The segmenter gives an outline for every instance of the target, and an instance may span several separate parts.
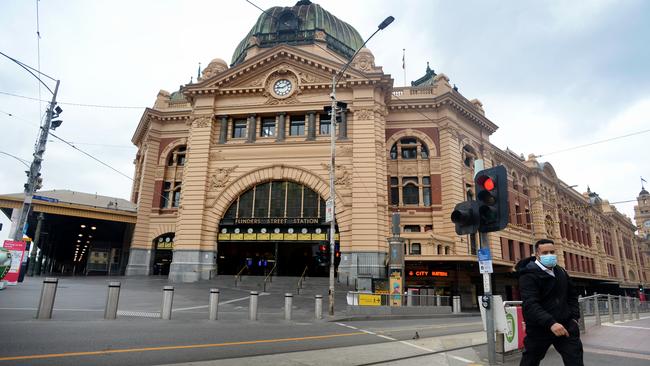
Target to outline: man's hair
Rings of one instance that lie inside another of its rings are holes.
[[[539,239],[535,244],[535,251],[537,251],[540,245],[547,244],[554,244],[554,241],[550,239]]]

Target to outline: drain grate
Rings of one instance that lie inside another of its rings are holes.
[[[154,312],[132,311],[128,311],[118,310],[117,315],[120,316],[132,317],[151,318],[160,318],[160,315],[161,316],[159,312]]]

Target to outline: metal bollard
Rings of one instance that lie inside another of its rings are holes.
[[[460,296],[453,296],[453,312],[454,314],[458,314],[461,313],[461,300]]]
[[[317,319],[321,319],[323,318],[322,313],[322,295],[315,295],[315,318]]]
[[[108,290],[106,304],[105,308],[104,319],[112,320],[116,319],[118,307],[121,284],[120,282],[110,282],[108,286]]]
[[[634,305],[635,314],[634,318],[637,320],[641,319],[640,318],[639,309],[640,299],[636,298],[635,298]]]
[[[611,294],[608,294],[607,296],[608,306],[609,323],[614,323],[614,318],[613,305],[612,298]]]
[[[170,320],[171,318],[174,289],[174,286],[163,286],[163,296],[161,314],[161,318],[165,320]]]
[[[441,306],[441,297],[440,295],[436,295],[435,298],[436,305],[437,307]]]
[[[630,297],[626,297],[626,300],[628,312],[628,316],[629,320],[633,320],[633,312],[632,308],[631,299]]]
[[[625,321],[624,309],[623,300],[623,296],[619,295],[619,309],[620,321]]]
[[[595,324],[596,326],[600,326],[601,325],[601,321],[599,305],[598,300],[598,296],[597,294],[594,298],[594,308],[595,320]]]
[[[219,293],[219,289],[213,288],[210,289],[209,302],[209,320],[217,320],[218,318]]]
[[[54,302],[57,289],[58,285],[58,279],[48,277],[43,281],[42,290],[36,317],[38,319],[51,319]]]
[[[285,293],[285,320],[291,320],[292,316],[292,305],[293,295],[290,293]]]
[[[254,321],[258,320],[257,319],[258,311],[257,313],[258,307],[258,292],[256,291],[251,291],[250,293],[249,308],[249,320]]]

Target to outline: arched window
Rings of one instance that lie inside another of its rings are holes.
[[[412,160],[417,159],[419,154],[421,159],[428,159],[430,155],[428,146],[424,142],[417,138],[413,137],[404,137],[392,145],[390,152],[390,159],[395,160],[399,158],[406,160]]]
[[[176,148],[169,154],[168,159],[167,165],[170,166],[184,166],[186,159],[186,145],[181,145]]]
[[[418,177],[403,177],[403,203],[406,204],[415,204],[415,205],[419,204],[419,196]]]
[[[516,173],[513,170],[512,175],[513,185],[513,189],[518,190],[519,187],[518,180]]]
[[[464,145],[462,153],[463,163],[465,167],[470,168],[470,169],[474,167],[474,162],[477,157],[477,155],[473,147],[469,145]]]

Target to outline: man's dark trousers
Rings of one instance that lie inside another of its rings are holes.
[[[569,337],[563,336],[555,336],[550,330],[538,329],[530,329],[524,340],[524,349],[521,361],[519,366],[536,366],[540,364],[550,346],[553,345],[561,356],[565,366],[583,366],[583,348],[580,338],[579,327],[575,321],[571,320],[567,324],[563,324],[569,333]]]

